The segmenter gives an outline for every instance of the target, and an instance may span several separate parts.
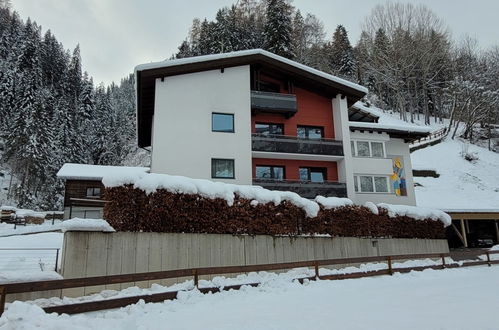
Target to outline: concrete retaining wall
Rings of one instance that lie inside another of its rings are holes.
[[[65,279],[72,278],[133,273],[198,267],[233,266],[326,259],[400,254],[449,253],[447,240],[413,239],[389,239],[306,237],[239,236],[212,234],[185,234],[124,232],[112,233],[82,232],[67,232],[64,236],[62,267],[62,274]],[[160,281],[151,281],[62,290],[62,296],[79,296],[96,292],[106,289],[123,289],[130,286],[148,287],[153,283],[168,285],[183,279],[172,279]]]

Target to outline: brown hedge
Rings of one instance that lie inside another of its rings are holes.
[[[445,228],[440,221],[426,220],[416,220],[406,217],[391,218],[383,211],[377,216],[364,206],[350,206],[327,210],[321,209],[317,217],[308,218],[302,209],[288,202],[284,202],[278,205],[271,203],[252,206],[249,199],[237,198],[231,207],[222,199],[209,199],[190,194],[176,194],[163,190],[147,195],[144,191],[128,186],[105,188],[105,199],[109,201],[104,208],[104,217],[118,231],[172,232],[177,233],[195,233],[288,235],[309,234],[328,234],[332,236],[365,237],[422,238],[445,238]]]

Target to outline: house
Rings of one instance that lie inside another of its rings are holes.
[[[102,213],[105,202],[103,197],[104,187],[102,183],[102,179],[105,175],[112,174],[118,174],[121,172],[129,174],[134,172],[141,173],[149,172],[149,168],[141,167],[107,166],[65,163],[57,173],[58,178],[65,180],[64,213],[64,219],[77,217],[82,218],[102,218]]]
[[[237,184],[259,185],[268,189],[293,191],[305,197],[313,198],[317,195],[347,197],[360,204],[368,201],[415,205],[415,200],[408,142],[426,135],[428,131],[378,124],[376,116],[356,103],[368,92],[366,88],[260,49],[144,64],[136,67],[137,116],[138,146],[152,150],[151,172],[185,176]]]

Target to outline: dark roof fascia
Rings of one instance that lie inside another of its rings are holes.
[[[417,132],[400,129],[377,128],[371,127],[368,128],[364,127],[357,127],[354,125],[350,125],[350,131],[358,130],[363,131],[368,131],[383,132],[388,133],[390,137],[403,139],[407,142],[413,141],[430,135],[430,132]]]

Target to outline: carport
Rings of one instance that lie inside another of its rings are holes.
[[[499,209],[484,209],[472,210],[458,209],[460,210],[453,209],[443,210],[450,215],[453,220],[450,231],[456,234],[464,247],[469,247],[470,243],[470,234],[485,235],[492,237],[495,243],[498,244],[499,240]]]

